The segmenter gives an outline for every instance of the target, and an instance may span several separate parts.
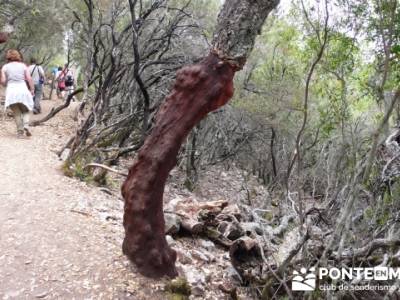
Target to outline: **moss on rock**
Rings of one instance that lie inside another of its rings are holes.
[[[172,280],[165,285],[165,291],[167,292],[167,296],[169,300],[184,300],[188,299],[191,294],[191,288],[186,279],[182,277],[178,277],[178,278]]]

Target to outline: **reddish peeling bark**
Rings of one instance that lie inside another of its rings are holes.
[[[128,177],[122,187],[122,194],[125,200],[124,225],[126,235],[123,244],[123,251],[136,265],[141,273],[150,277],[160,277],[165,275],[173,277],[177,275],[175,267],[176,253],[167,244],[164,231],[163,202],[164,187],[169,173],[176,163],[178,151],[191,129],[210,112],[226,104],[233,94],[233,79],[235,71],[243,67],[254,45],[255,39],[270,11],[278,4],[279,0],[226,0],[220,13],[216,30],[214,35],[212,51],[202,62],[196,65],[185,67],[178,71],[175,85],[160,109],[153,129],[140,150],[136,161],[129,171]]]
[[[176,253],[167,244],[164,231],[163,204],[162,200],[165,183],[169,173],[176,163],[177,155],[181,145],[192,128],[211,111],[223,106],[233,96],[233,78],[235,70],[231,65],[222,61],[215,54],[211,54],[199,64],[185,67],[178,71],[174,87],[159,111],[154,128],[138,154],[138,158],[130,170],[128,178],[123,185],[122,192],[125,201],[124,225],[126,233],[123,245],[123,251],[137,266],[141,273],[150,277],[159,277],[166,275],[173,277],[177,275],[175,267]]]
[[[0,43],[3,43],[7,41],[8,39],[8,34],[6,33],[0,32]]]

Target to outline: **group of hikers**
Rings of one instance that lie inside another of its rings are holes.
[[[68,64],[64,64],[64,68],[60,67],[57,67],[53,69],[52,73],[54,80],[56,84],[56,89],[58,98],[60,98],[64,99],[65,97],[65,93],[70,94],[73,92],[74,88],[74,73],[71,68],[68,67]]]
[[[44,71],[35,58],[30,58],[30,64],[28,65],[23,62],[23,58],[20,52],[15,49],[8,49],[5,56],[7,63],[1,68],[0,77],[0,83],[6,86],[5,101],[5,107],[12,110],[17,128],[17,137],[21,138],[25,136],[30,136],[32,135],[29,129],[29,114],[31,110],[35,114],[41,114],[41,101],[43,93],[43,87],[46,81],[46,76]],[[56,84],[57,93],[58,97],[63,98],[65,91],[72,92],[74,84],[73,72],[69,69],[67,64],[63,67],[59,67],[52,71],[53,77],[52,84]],[[8,36],[0,33],[0,43],[6,42]]]

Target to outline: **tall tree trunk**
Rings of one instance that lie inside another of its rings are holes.
[[[279,0],[227,0],[219,14],[217,27],[213,41],[213,47],[209,54],[198,64],[185,67],[178,71],[175,83],[172,90],[163,103],[157,115],[155,125],[138,154],[137,159],[129,171],[129,175],[122,187],[122,194],[125,200],[124,218],[125,238],[123,244],[123,251],[136,265],[143,275],[151,277],[160,277],[165,275],[173,277],[178,274],[175,267],[176,253],[167,244],[164,231],[163,204],[163,195],[165,183],[169,173],[176,163],[178,151],[191,129],[210,112],[226,104],[233,95],[233,78],[236,71],[242,68],[254,45],[256,36],[260,31],[269,12],[278,4]]]

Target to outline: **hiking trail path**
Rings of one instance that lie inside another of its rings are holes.
[[[61,149],[75,128],[70,115],[73,108],[68,108],[43,125],[32,128],[32,137],[28,139],[16,139],[15,126],[12,118],[0,116],[0,299],[162,299],[161,284],[138,275],[122,253],[121,246],[123,235],[122,218],[123,204],[118,193],[111,196],[105,193],[99,188],[65,176],[61,172],[63,161],[54,153]],[[45,116],[53,106],[59,105],[61,101],[55,99],[42,101],[42,115],[30,117],[34,120]]]

